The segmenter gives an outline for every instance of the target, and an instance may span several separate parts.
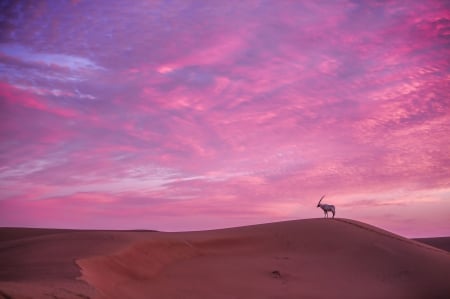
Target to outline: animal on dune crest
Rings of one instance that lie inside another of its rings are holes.
[[[319,201],[317,205],[317,207],[320,207],[324,212],[324,217],[328,218],[328,212],[332,212],[334,219],[335,213],[335,206],[333,205],[325,204],[321,204],[322,199],[326,196],[324,194]]]

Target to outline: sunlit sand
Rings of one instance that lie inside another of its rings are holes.
[[[447,251],[405,238],[363,223],[345,219],[308,219],[217,230],[173,233],[144,231],[86,231],[19,229],[0,229],[0,298],[195,298],[197,298],[394,298],[446,298],[450,293],[450,255]]]

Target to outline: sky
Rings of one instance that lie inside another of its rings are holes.
[[[433,236],[450,236],[450,5],[446,0],[384,1],[241,1],[19,1],[1,1],[0,6],[0,226],[117,229],[154,229],[166,231],[204,230],[286,220],[323,217],[323,212],[316,207],[318,199],[325,194],[323,202],[336,205],[336,217],[360,220],[408,237]]]

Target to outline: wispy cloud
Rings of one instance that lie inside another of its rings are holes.
[[[449,228],[443,217],[448,208],[441,196],[449,183],[449,81],[448,41],[450,24],[450,8],[446,1],[427,1],[370,3],[349,1],[312,3],[264,1],[209,4],[183,1],[175,3],[136,1],[132,4],[89,2],[25,5],[16,2],[2,12],[5,23],[0,32],[5,37],[0,45],[0,91],[1,103],[0,186],[7,191],[0,196],[3,211],[27,210],[27,218],[12,212],[0,224],[74,226],[81,221],[87,225],[112,228],[136,227],[181,229],[215,227],[322,215],[314,208],[317,197],[324,193],[340,207],[338,216],[358,218],[412,235],[425,222],[433,235],[430,217],[437,212],[435,235]],[[74,208],[80,203],[79,214],[66,221],[50,217],[45,211],[67,211],[65,204]],[[401,220],[410,223],[408,227],[401,225]],[[400,212],[407,205],[407,213]]]
[[[4,43],[0,45],[0,67],[3,71],[0,77],[3,81],[15,86],[20,89],[26,90],[42,96],[67,97],[72,98],[94,100],[96,96],[86,93],[80,92],[77,84],[91,78],[93,74],[106,70],[105,69],[88,59],[76,56],[63,54],[54,54],[35,51],[23,45],[11,43]]]
[[[16,59],[24,63],[29,63],[39,65],[54,66],[62,68],[66,68],[73,71],[86,70],[99,70],[104,69],[86,58],[63,54],[39,53],[41,52],[34,51],[24,46],[17,44],[0,44],[0,49],[1,55],[11,59]]]

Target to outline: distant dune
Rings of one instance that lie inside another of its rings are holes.
[[[363,223],[345,219],[308,219],[209,231],[171,233],[144,231],[91,231],[6,228],[0,229],[0,298],[154,298],[158,299],[175,298],[193,299],[268,298],[288,299],[293,298],[450,298],[450,256],[448,252],[415,240],[411,240]]]
[[[418,238],[413,240],[415,240],[441,249],[450,252],[450,237],[436,237],[434,238]]]

